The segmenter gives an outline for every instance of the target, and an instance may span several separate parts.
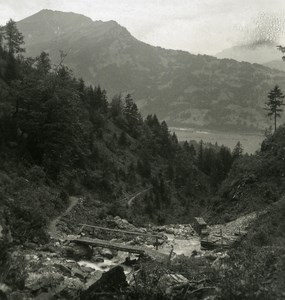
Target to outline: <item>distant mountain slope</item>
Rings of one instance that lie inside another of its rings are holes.
[[[254,46],[246,46],[248,45],[240,46],[235,46],[231,48],[226,49],[216,54],[216,57],[220,59],[233,59],[242,62],[242,61],[261,64],[265,66],[270,68],[279,70],[285,72],[285,63],[281,59],[281,53],[276,49],[276,45],[267,43],[267,44],[258,45]]]
[[[128,92],[132,93],[143,113],[156,113],[161,119],[165,119],[171,126],[194,127],[241,131],[245,129],[258,130],[265,128],[267,121],[263,108],[268,92],[276,83],[285,89],[285,73],[256,64],[242,63],[232,60],[225,59],[221,60],[216,58],[204,55],[194,55],[181,51],[168,50],[151,46],[137,40],[123,27],[113,21],[106,22],[98,21],[93,22],[90,18],[76,14],[44,10],[19,22],[18,27],[25,37],[27,54],[35,57],[43,50],[49,52],[54,63],[59,60],[59,49],[68,53],[65,63],[74,70],[75,75],[82,77],[89,83],[95,84],[99,83],[107,89],[110,96],[120,92]]]
[[[280,60],[273,60],[263,64],[263,65],[273,69],[275,69],[285,72],[285,62],[283,62],[279,59]]]
[[[216,57],[222,59],[226,58],[235,60],[240,61],[247,61],[245,62],[264,64],[273,60],[277,60],[281,61],[281,53],[277,50],[276,45],[269,43],[265,43],[267,44],[247,45],[235,46],[231,48],[226,49],[216,54]]]

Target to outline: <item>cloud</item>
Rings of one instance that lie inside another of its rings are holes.
[[[253,19],[251,23],[247,24],[243,29],[244,35],[244,39],[241,43],[249,47],[253,48],[265,45],[274,45],[279,44],[284,39],[285,33],[285,17],[284,13],[273,14],[266,12],[262,12],[264,13],[259,13],[257,17]]]

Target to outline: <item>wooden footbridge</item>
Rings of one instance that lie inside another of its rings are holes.
[[[79,244],[83,244],[88,245],[92,247],[99,247],[113,249],[126,252],[138,254],[142,255],[146,252],[142,247],[127,245],[122,243],[118,243],[94,238],[96,230],[118,233],[137,236],[142,236],[155,239],[154,245],[158,251],[158,244],[159,246],[158,239],[163,237],[159,235],[154,235],[137,232],[122,230],[116,229],[112,229],[104,227],[90,225],[84,224],[80,224],[81,227],[78,235],[82,235],[83,230],[87,228],[92,229],[92,238],[88,237],[83,237],[83,236],[69,240],[72,242]]]

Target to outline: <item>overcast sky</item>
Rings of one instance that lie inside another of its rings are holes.
[[[180,49],[196,53],[214,54],[226,48],[243,43],[247,38],[251,39],[260,34],[256,31],[262,31],[263,36],[272,35],[278,44],[284,41],[285,7],[285,0],[0,0],[0,24],[5,24],[9,17],[17,21],[29,16],[45,8],[63,11],[70,11],[83,14],[90,17],[94,20],[115,20],[126,28],[138,39],[153,45],[174,49]]]

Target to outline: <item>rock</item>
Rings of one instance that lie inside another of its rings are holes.
[[[189,282],[188,279],[183,276],[179,274],[165,274],[161,276],[158,283],[158,287],[159,287],[161,291],[163,291],[167,294],[171,294],[172,292],[173,287],[183,284],[187,284]]]
[[[48,244],[46,245],[45,245],[40,249],[41,251],[50,252],[54,253],[58,251],[54,245],[52,244]]]
[[[142,228],[137,228],[137,231],[141,233],[147,233],[147,229],[145,228],[144,228],[140,227]]]
[[[84,284],[82,281],[77,278],[69,278],[65,277],[63,284],[62,282],[63,289],[61,289],[59,293],[56,294],[57,298],[55,299],[79,299],[80,295],[80,290],[81,292],[84,288]]]
[[[118,250],[114,249],[110,249],[113,255],[113,257],[119,256],[118,255]]]
[[[85,291],[82,293],[80,299],[83,300],[88,300],[97,299],[97,293],[102,292],[116,292],[124,290],[128,285],[126,279],[126,277],[124,273],[124,269],[120,266],[116,266],[107,272],[102,274],[101,278],[93,284]]]
[[[25,295],[24,295],[20,292],[17,291],[13,292],[10,294],[8,299],[11,300],[24,300],[26,299]],[[1,298],[0,298],[1,300],[3,299]]]
[[[52,300],[54,299],[54,295],[52,293],[46,292],[42,292],[44,293],[40,293],[39,295],[34,298],[34,300]]]
[[[166,228],[165,232],[169,234],[174,234],[175,232],[176,231],[172,228]]]
[[[142,271],[140,270],[136,270],[138,271],[128,273],[126,276],[126,280],[131,288],[132,286],[134,287],[136,286],[136,282],[135,277],[139,275],[138,274]]]
[[[166,227],[165,226],[161,226],[156,229],[160,232],[166,231]]]
[[[97,263],[104,262],[104,258],[101,256],[95,255],[97,256],[95,256],[91,258],[91,262],[96,262]]]
[[[222,254],[222,255],[217,257],[212,264],[211,267],[218,271],[219,270],[223,270],[227,269],[227,266],[226,261],[229,257],[230,256],[226,253]]]
[[[4,294],[9,293],[11,292],[11,288],[5,284],[4,283],[0,283],[0,292],[1,290]],[[1,300],[1,296],[0,298]]]
[[[24,247],[28,249],[36,250],[38,247],[39,246],[35,243],[31,242],[26,242],[25,244],[24,242]]]
[[[136,230],[137,229],[134,225],[130,224],[127,220],[123,219],[119,218],[121,217],[116,216],[114,219],[114,221],[116,225],[119,229],[133,230]]]
[[[95,270],[93,268],[85,266],[80,266],[81,270],[85,273],[91,273]]]
[[[55,267],[59,270],[60,270],[63,275],[67,276],[71,276],[71,270],[67,267],[63,265],[59,264],[54,264]]]
[[[62,254],[67,257],[71,258],[75,260],[79,260],[84,259],[90,260],[93,254],[93,252],[91,248],[86,245],[80,245],[73,243],[69,244],[69,245],[62,248]]]
[[[84,274],[81,270],[75,267],[74,266],[71,270],[73,275],[74,276],[82,280],[84,280],[86,276]]]
[[[99,252],[101,256],[108,258],[106,259],[111,259],[113,258],[113,254],[111,250],[107,248],[101,248]]]
[[[217,259],[218,255],[216,253],[212,252],[209,252],[204,255],[206,259],[211,260],[209,261],[213,261]]]
[[[165,241],[164,239],[158,238],[157,243],[158,245],[162,245]]]
[[[25,284],[26,289],[30,290],[33,292],[35,292],[47,287],[56,286],[62,282],[64,278],[65,277],[61,274],[54,272],[37,273],[33,272],[29,272],[28,278],[26,279]]]
[[[98,281],[101,277],[103,273],[102,271],[97,270],[92,274],[91,278],[88,279],[85,285],[85,289],[87,289],[92,285]]]
[[[141,237],[138,236],[133,239],[133,244],[135,245],[139,245],[143,243],[143,241]]]

